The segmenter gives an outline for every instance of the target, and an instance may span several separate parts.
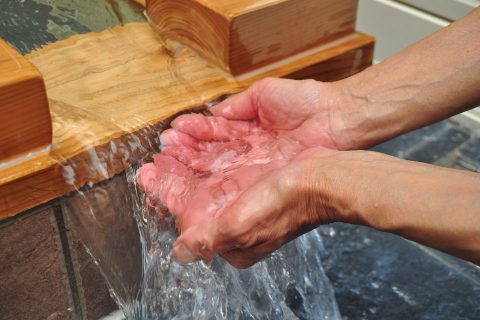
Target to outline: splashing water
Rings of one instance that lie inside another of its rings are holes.
[[[286,245],[263,261],[246,270],[235,269],[220,258],[216,258],[209,264],[198,262],[186,265],[173,260],[171,254],[172,245],[177,235],[174,219],[161,204],[155,208],[147,205],[144,192],[139,188],[136,180],[139,161],[146,153],[159,151],[158,134],[166,127],[165,123],[131,135],[116,143],[111,143],[108,148],[89,152],[89,159],[81,163],[64,163],[65,179],[75,184],[80,179],[79,172],[87,179],[100,176],[107,178],[112,169],[112,161],[134,162],[125,172],[98,184],[84,187],[62,201],[62,206],[67,214],[68,222],[74,232],[82,241],[99,266],[109,286],[112,295],[127,319],[336,319],[340,317],[331,285],[325,275],[319,257],[322,246],[321,238],[315,230]],[[158,210],[163,211],[163,218],[159,218]]]

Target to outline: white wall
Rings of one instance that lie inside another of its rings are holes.
[[[415,42],[444,27],[456,19],[460,18],[476,7],[480,5],[480,0],[360,0],[357,21],[357,30],[376,36],[376,41],[374,61],[378,62],[402,50]],[[480,122],[480,108],[465,113],[468,116],[474,118]]]

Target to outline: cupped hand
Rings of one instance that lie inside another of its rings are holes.
[[[342,117],[341,107],[348,103],[346,96],[334,83],[327,83],[310,80],[294,80],[275,78],[267,78],[253,84],[246,91],[232,96],[211,109],[212,114],[233,120],[257,121],[262,128],[275,131],[281,135],[285,135],[301,143],[307,147],[321,146],[326,148],[342,150],[348,149],[348,138],[344,131],[345,124]]]

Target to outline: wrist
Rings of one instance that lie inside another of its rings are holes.
[[[414,85],[407,86],[398,84],[388,76],[382,73],[381,66],[377,65],[369,68],[351,77],[332,83],[333,93],[338,95],[331,107],[332,129],[343,150],[367,149],[382,142],[419,127],[428,123],[424,114],[418,112],[422,107],[422,103],[418,101],[418,86]],[[411,113],[416,113],[418,117],[411,117]]]
[[[351,150],[368,148],[371,143],[368,134],[372,119],[369,109],[370,108],[368,96],[356,94],[355,89],[352,84],[355,82],[348,79],[343,80],[331,83],[319,83],[320,97],[323,97],[326,104],[326,108],[320,109],[319,112],[327,112],[329,128],[331,136],[338,150]]]
[[[373,194],[373,183],[369,183],[371,174],[364,175],[362,168],[356,168],[355,163],[366,159],[364,151],[338,151],[326,149],[317,148],[306,151],[300,155],[295,164],[294,185],[289,189],[289,193],[295,195],[295,199],[309,212],[313,215],[312,220],[316,221],[317,225],[335,222],[343,222],[355,224],[370,225],[365,216],[362,205],[366,198]],[[365,191],[359,198],[359,190]]]

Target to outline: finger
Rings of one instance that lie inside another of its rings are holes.
[[[162,149],[162,153],[163,155],[170,156],[176,159],[182,163],[188,166],[190,166],[193,160],[197,160],[197,159],[201,158],[201,155],[196,151],[190,148],[182,146],[167,146]]]
[[[196,139],[204,141],[228,141],[242,137],[250,133],[254,127],[253,123],[242,121],[228,120],[222,117],[212,117],[199,114],[185,114],[187,115],[182,115],[175,119],[172,123],[173,128]]]
[[[185,206],[185,201],[188,188],[188,181],[191,176],[191,172],[181,163],[172,157],[159,154],[154,156],[154,162],[143,165],[140,169],[137,175],[139,184],[151,199],[157,199],[168,208],[171,213],[175,215],[183,213]]]
[[[154,162],[153,162],[156,168],[157,172],[157,178],[161,178],[165,174],[173,174],[181,177],[185,177],[191,174],[191,173],[187,167],[173,157],[160,154],[155,154],[153,157]]]
[[[232,96],[215,106],[210,109],[211,113],[215,116],[220,116],[232,120],[254,120],[257,116],[257,110],[256,105],[254,99],[252,95],[253,90],[249,89],[245,91]]]
[[[264,88],[268,86],[273,81],[280,81],[276,78],[266,78],[256,82],[245,91],[232,96],[210,109],[211,113],[216,116],[220,116],[232,120],[252,120],[257,118],[259,106],[258,104],[259,98],[262,93]]]
[[[163,177],[168,174],[172,174],[178,176],[187,176],[191,174],[188,169],[181,163],[175,159],[171,157],[160,154],[157,154],[152,157],[154,161],[149,163],[144,163],[139,169],[136,174],[137,182],[142,189],[147,193],[158,193],[158,189],[162,182]]]
[[[162,145],[167,146],[183,146],[191,148],[195,150],[199,150],[199,141],[191,136],[182,132],[178,131],[174,129],[167,129],[161,134],[160,139]]]
[[[215,166],[215,161],[217,158],[216,154],[209,152],[198,152],[189,148],[173,146],[167,146],[162,150],[162,154],[167,155],[173,157],[188,167],[196,171],[201,172],[212,172],[213,169],[220,170],[221,167]]]
[[[158,187],[158,195],[160,200],[169,210],[172,215],[179,215],[184,212],[185,202],[187,194],[187,189],[188,179],[190,175],[188,170],[184,165],[174,158],[165,156],[166,157],[162,157],[162,163],[157,165],[158,174],[160,179]]]
[[[280,227],[276,228],[279,222],[278,215],[281,210],[282,197],[276,184],[269,180],[265,180],[248,189],[235,200],[232,205],[225,208],[222,213],[209,221],[186,230],[175,242],[173,253],[175,259],[181,262],[191,262],[202,259],[209,261],[216,254],[242,248],[247,249],[268,241],[272,238],[276,238],[275,234],[280,234],[288,228],[288,219],[281,219]]]
[[[143,191],[148,194],[150,193],[154,190],[155,184],[156,179],[157,181],[156,167],[154,163],[144,163],[137,172],[136,175],[136,180],[138,184]]]

